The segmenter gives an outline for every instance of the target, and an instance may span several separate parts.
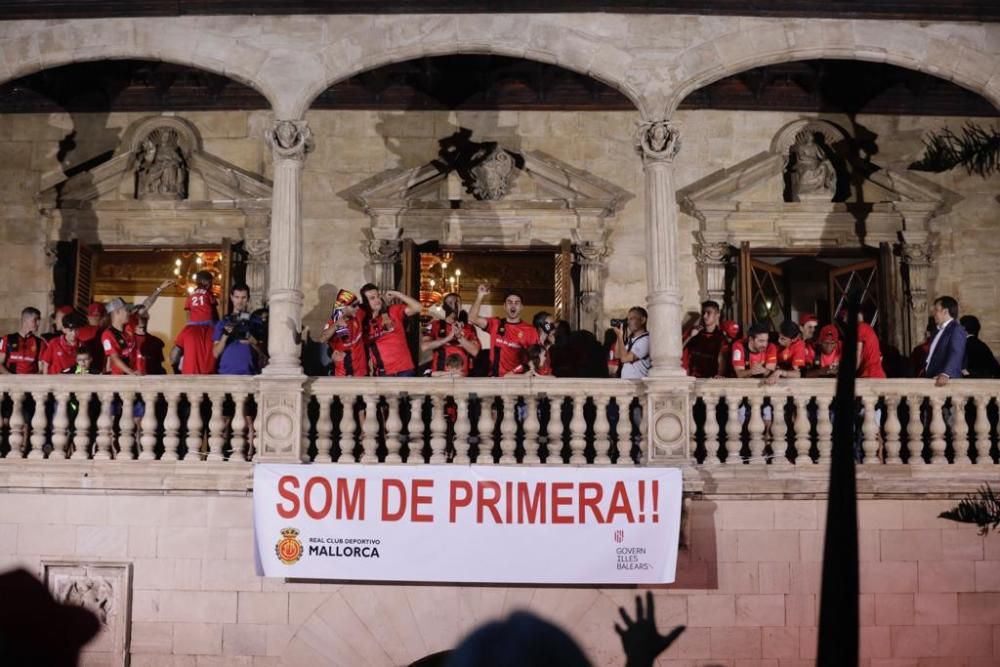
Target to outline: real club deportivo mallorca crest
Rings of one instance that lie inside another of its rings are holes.
[[[300,530],[293,528],[285,528],[280,531],[282,536],[276,544],[275,551],[278,558],[284,565],[291,565],[299,561],[303,552],[303,546],[298,537]]]

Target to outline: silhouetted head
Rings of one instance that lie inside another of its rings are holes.
[[[590,667],[591,664],[575,641],[564,631],[555,625],[528,612],[515,612],[507,619],[486,624],[469,634],[452,653],[445,667]]]

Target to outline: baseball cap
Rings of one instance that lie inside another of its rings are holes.
[[[834,324],[824,325],[820,331],[818,337],[821,342],[826,340],[839,341],[840,339],[840,334],[838,329]]]
[[[335,305],[338,307],[344,307],[354,305],[359,302],[358,297],[350,291],[342,288],[338,293],[335,300]]]
[[[740,336],[741,330],[739,323],[733,320],[727,320],[721,323],[721,328],[724,334],[731,339],[736,339]]]
[[[88,307],[87,312],[88,316],[95,317],[104,316],[107,312],[105,305],[99,302],[92,302]]]
[[[811,313],[802,313],[799,318],[798,322],[800,326],[803,326],[809,322],[818,322],[818,318],[815,314]]]
[[[67,315],[74,313],[74,307],[67,305],[57,307],[55,312],[58,314]]]
[[[123,308],[127,308],[128,304],[126,304],[122,298],[116,298],[107,303],[106,310],[108,314],[109,314]]]

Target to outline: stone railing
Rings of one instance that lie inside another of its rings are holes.
[[[255,413],[255,383],[244,378],[212,376],[194,378],[173,376],[141,377],[55,375],[16,376],[6,375],[1,378],[3,427],[0,454],[7,460],[20,459],[72,460],[209,461],[248,461],[254,456],[254,427],[248,416]]]
[[[539,378],[483,379],[357,379],[348,381],[318,377],[310,382],[302,449],[304,460],[371,463],[378,462],[419,464],[423,463],[576,464],[628,464],[645,461],[643,408],[641,404],[642,384],[628,381]]]
[[[930,380],[862,380],[857,382],[855,408],[846,417],[854,422],[856,458],[864,465],[948,465],[995,465],[998,460],[996,432],[1000,383],[993,381],[958,380],[939,388]],[[833,410],[834,380],[790,380],[771,386],[750,380],[703,380],[693,384],[687,458],[703,466],[746,463],[752,465],[806,465],[829,462],[832,449],[833,421],[842,417]]]

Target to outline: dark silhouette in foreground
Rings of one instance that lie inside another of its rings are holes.
[[[96,616],[84,608],[61,604],[55,600],[41,582],[24,569],[18,569],[0,575],[0,648],[0,665],[44,665],[48,667],[74,667],[78,664],[79,654],[84,645],[98,633],[100,626]]]

